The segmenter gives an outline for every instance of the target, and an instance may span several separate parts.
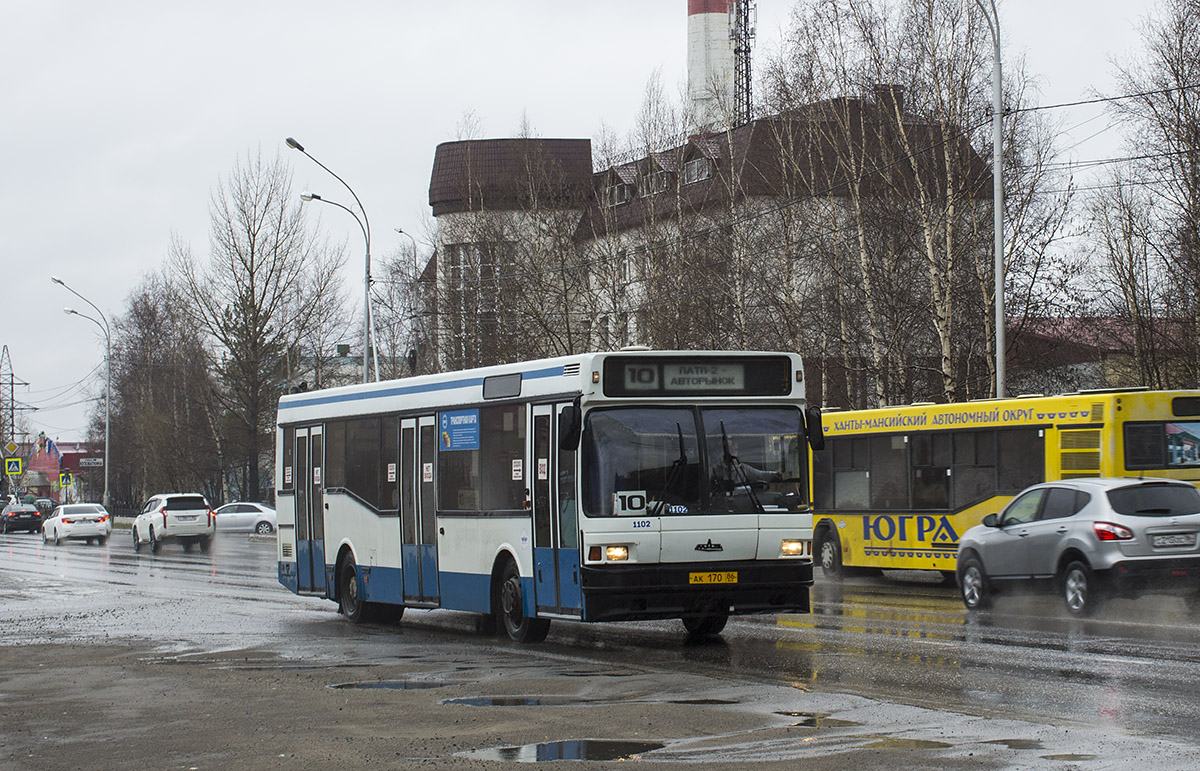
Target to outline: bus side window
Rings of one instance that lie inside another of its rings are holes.
[[[912,493],[914,509],[945,509],[949,507],[949,472],[951,457],[951,436],[947,434],[912,435]]]
[[[997,486],[1000,491],[1018,491],[1030,485],[1045,481],[1044,437],[1038,429],[1018,429],[998,430],[997,435],[997,465],[998,475]]]

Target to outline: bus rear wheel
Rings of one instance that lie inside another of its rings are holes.
[[[499,607],[497,612],[507,634],[513,641],[521,643],[533,643],[543,641],[548,633],[550,623],[548,619],[530,618],[524,615],[523,591],[520,574],[514,563],[510,561],[502,572],[499,587]]]

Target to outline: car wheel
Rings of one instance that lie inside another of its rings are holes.
[[[61,546],[62,540],[58,530],[57,531],[57,527],[54,531],[53,540],[55,546]]]
[[[159,553],[162,547],[162,542],[157,539],[154,528],[152,525],[149,530],[149,542],[152,553]]]
[[[726,626],[728,619],[728,613],[718,613],[695,617],[683,617],[682,622],[689,636],[694,638],[705,637],[719,634]]]
[[[5,521],[0,522],[0,530],[2,530],[3,534],[8,534],[8,529],[7,520],[3,520]]]
[[[965,559],[958,568],[958,579],[960,595],[968,610],[984,609],[990,606],[991,600],[987,577],[982,564],[976,556],[970,556]]]
[[[195,541],[187,540],[182,543],[183,551],[187,552],[191,551]]]
[[[550,623],[548,619],[525,617],[523,610],[523,593],[521,579],[515,563],[509,561],[501,575],[499,588],[500,606],[498,611],[506,632],[513,641],[521,643],[535,643],[544,640],[547,635]]]
[[[201,537],[198,542],[201,552],[207,553],[211,547],[211,537]]]
[[[139,552],[141,550],[142,544],[138,534],[136,524],[131,529],[132,532],[133,546],[135,552]]]
[[[830,532],[828,528],[823,528],[818,537],[818,557],[824,577],[833,580],[841,580],[844,575],[840,544],[836,536]]]
[[[44,544],[48,542],[48,539],[47,534],[45,528],[42,528],[41,533],[41,539]]]
[[[272,533],[274,529],[269,522],[264,521],[258,523],[255,529],[255,532],[260,535],[268,535]]]
[[[97,545],[102,546],[106,544],[107,538],[106,536],[98,536],[96,540]]]
[[[347,556],[338,574],[338,589],[339,611],[352,623],[357,624],[363,622],[365,615],[366,603],[360,595],[356,564],[352,556]]]
[[[1072,615],[1078,617],[1085,617],[1091,615],[1096,609],[1100,603],[1100,597],[1094,574],[1086,563],[1079,561],[1073,561],[1064,568],[1060,580],[1060,589],[1068,612]]]

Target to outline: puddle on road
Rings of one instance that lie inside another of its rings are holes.
[[[1023,739],[1000,739],[983,742],[987,744],[998,744],[1005,745],[1007,748],[1015,750],[1031,750],[1044,749],[1042,742],[1037,740]]]
[[[528,762],[548,762],[562,760],[621,761],[637,759],[640,754],[665,747],[663,743],[584,739],[540,743],[517,746],[475,750],[456,753],[458,756],[489,761]]]
[[[907,749],[937,749],[950,748],[950,744],[944,742],[928,740],[891,737],[877,740],[863,745],[864,748],[892,749],[902,750]]]
[[[1083,754],[1064,753],[1060,754],[1044,755],[1040,756],[1041,759],[1063,761],[1080,761],[1095,760],[1099,756],[1092,754]]]
[[[328,688],[337,689],[380,689],[403,690],[416,690],[437,688],[462,684],[449,682],[430,681],[394,680],[385,680],[383,681],[353,682],[327,685]]]
[[[521,706],[562,706],[595,705],[598,701],[571,697],[553,697],[497,696],[499,697],[472,697],[456,698],[443,700],[441,704],[456,704],[479,707],[498,706],[502,707]]]
[[[792,711],[777,711],[775,714],[787,717],[802,718],[799,722],[790,724],[790,727],[810,727],[821,728],[854,727],[864,725],[859,722],[835,718],[823,713],[812,713]]]

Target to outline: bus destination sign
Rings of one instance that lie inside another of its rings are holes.
[[[687,358],[615,357],[607,361],[605,375],[605,394],[612,396],[652,396],[753,394],[758,395],[784,395],[790,392],[790,367],[787,358],[733,360],[729,358],[711,358],[701,359]]]

